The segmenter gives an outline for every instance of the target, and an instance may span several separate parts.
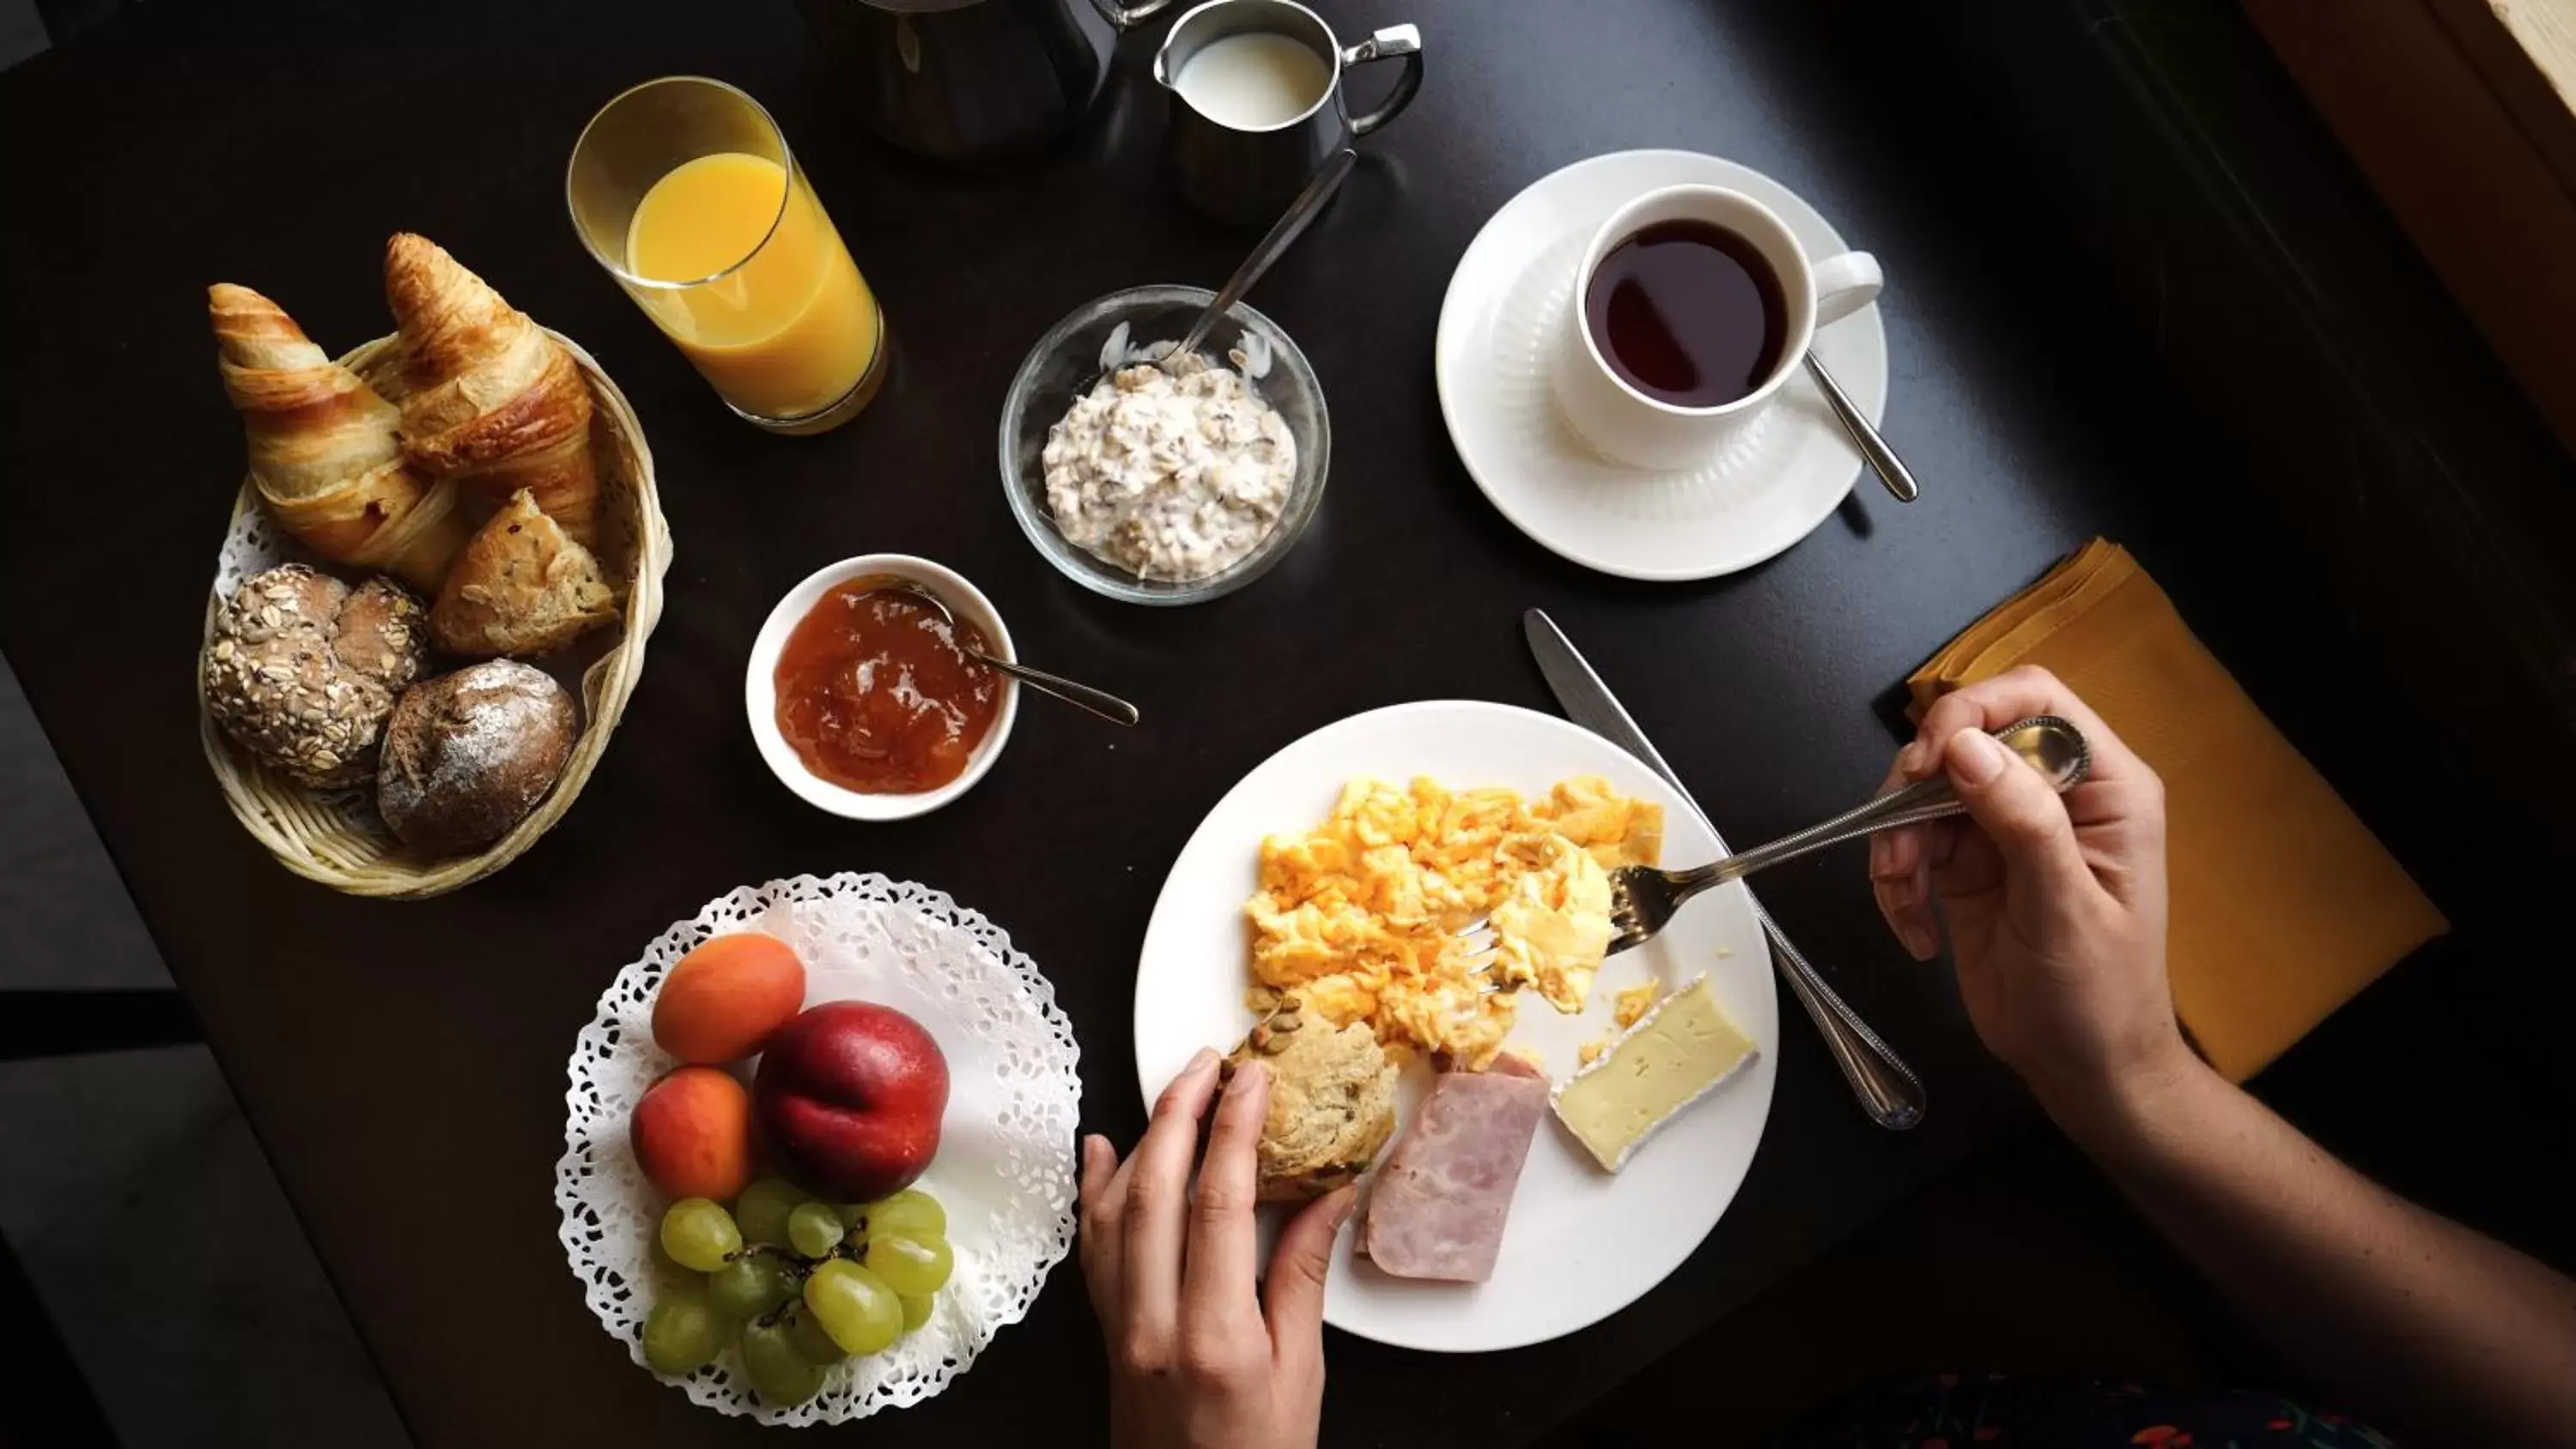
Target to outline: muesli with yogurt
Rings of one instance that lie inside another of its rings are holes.
[[[1285,418],[1255,394],[1241,372],[1194,353],[1161,364],[1141,363],[1117,369],[1085,395],[1051,428],[1042,455],[1047,502],[1059,529],[1069,542],[1146,580],[1184,582],[1214,576],[1253,553],[1278,524],[1289,499],[1297,466],[1296,445]]]

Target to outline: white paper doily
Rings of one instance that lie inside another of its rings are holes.
[[[231,522],[219,554],[214,592],[228,599],[246,578],[279,564],[292,561],[315,562],[310,554],[288,538],[263,507],[242,510]]]
[[[932,1033],[948,1062],[952,1083],[939,1156],[918,1185],[946,1206],[956,1267],[930,1322],[884,1353],[835,1365],[817,1397],[786,1409],[761,1401],[740,1372],[734,1349],[676,1383],[697,1404],[775,1424],[835,1423],[926,1400],[966,1370],[999,1329],[1022,1318],[1073,1241],[1079,1048],[1050,983],[999,927],[938,891],[878,875],[842,873],[825,879],[805,876],[737,889],[667,930],[617,975],[578,1040],[568,1066],[566,1150],[555,1169],[560,1238],[593,1312],[642,1368],[641,1327],[658,1285],[651,1247],[665,1201],[643,1176],[628,1145],[628,1115],[646,1087],[676,1064],[651,1041],[650,1011],[664,974],[690,949],[717,933],[757,929],[793,946],[807,967],[807,1003],[864,998],[907,1012]]]

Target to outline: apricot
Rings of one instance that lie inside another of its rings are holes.
[[[656,1187],[673,1198],[700,1197],[729,1202],[749,1183],[753,1170],[751,1099],[740,1082],[728,1073],[712,1066],[682,1066],[654,1082],[637,1104],[630,1118],[630,1143],[640,1166]]]
[[[800,1012],[805,990],[805,969],[791,948],[772,936],[747,932],[716,936],[687,953],[669,972],[654,1003],[652,1026],[655,1042],[663,1050],[685,1063],[714,1064],[754,1055],[771,1033]]]

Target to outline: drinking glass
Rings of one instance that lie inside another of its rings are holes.
[[[574,146],[565,195],[573,224],[590,253],[689,359],[729,407],[756,426],[779,433],[816,434],[847,422],[870,402],[886,373],[883,313],[771,115],[747,93],[716,79],[680,75],[646,82],[617,95],[593,117]]]

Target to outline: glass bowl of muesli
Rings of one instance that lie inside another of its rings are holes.
[[[1190,357],[1167,356],[1214,294],[1202,288],[1172,285],[1131,288],[1087,302],[1050,329],[1027,355],[1006,396],[999,428],[1000,472],[1011,511],[1040,553],[1075,582],[1110,597],[1150,605],[1193,604],[1234,592],[1269,571],[1293,547],[1315,515],[1329,465],[1330,429],[1324,397],[1307,359],[1277,323],[1247,305],[1236,304]]]

